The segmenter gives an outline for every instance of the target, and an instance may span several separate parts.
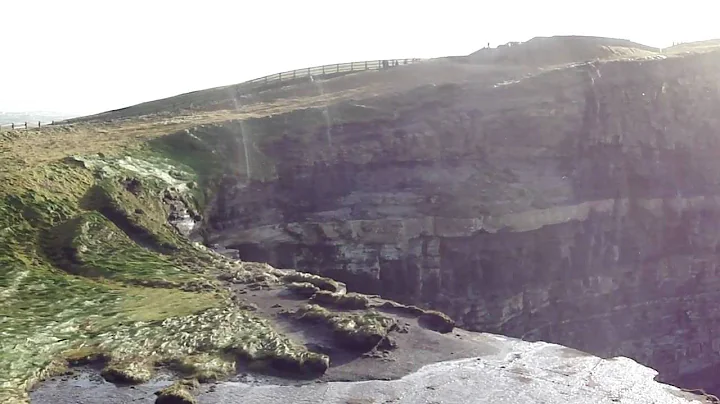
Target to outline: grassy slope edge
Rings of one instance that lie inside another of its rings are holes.
[[[233,262],[189,242],[167,223],[168,209],[164,196],[193,206],[196,213],[213,196],[209,193],[225,172],[234,173],[239,168],[226,166],[236,160],[237,144],[228,143],[227,136],[235,136],[236,128],[255,137],[256,142],[272,141],[291,120],[300,133],[309,133],[317,127],[351,121],[390,119],[397,108],[411,108],[405,100],[384,99],[379,110],[356,105],[353,79],[329,92],[331,83],[318,95],[315,83],[307,86],[310,93],[295,98],[282,91],[275,98],[225,111],[198,113],[191,116],[130,118],[112,122],[79,123],[30,131],[0,132],[0,401],[27,401],[27,389],[49,374],[62,371],[68,365],[95,359],[104,362],[106,378],[140,381],[149,378],[155,365],[162,364],[204,380],[232,371],[234,359],[256,360],[258,364],[278,362],[284,367],[319,370],[327,366],[327,357],[310,352],[275,332],[269,322],[235,305],[217,281],[218,272],[230,274],[234,282],[311,283],[315,279],[289,277],[266,268]],[[412,88],[425,82],[413,79],[397,88],[399,73],[373,74],[386,80],[382,91],[374,87],[365,90],[378,103],[377,92]],[[364,299],[318,295],[314,302],[337,306],[368,305]],[[315,311],[326,316],[331,327],[341,323],[332,311]],[[367,327],[358,334],[343,325],[353,335],[373,334],[375,327]]]
[[[183,238],[167,222],[167,210],[162,196],[171,190],[187,203],[197,205],[204,197],[193,184],[206,181],[214,168],[212,163],[205,168],[182,164],[183,149],[160,142],[150,145],[144,143],[103,153],[90,153],[48,162],[28,163],[15,171],[10,163],[0,170],[0,402],[26,402],[28,388],[50,374],[61,372],[69,365],[95,359],[103,362],[106,379],[140,382],[149,378],[157,364],[165,364],[191,376],[210,379],[233,370],[236,358],[313,364],[327,360],[275,332],[269,322],[234,306],[224,290],[217,283],[214,276],[231,263]],[[197,151],[188,150],[186,162],[200,161]],[[9,163],[13,156],[0,156],[0,163]]]

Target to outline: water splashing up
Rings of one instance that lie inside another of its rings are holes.
[[[240,127],[241,137],[244,153],[245,167],[246,171],[247,181],[249,183],[251,179],[251,170],[250,159],[248,149],[248,142],[252,140],[247,138],[250,136],[246,136],[246,127],[244,121],[241,119],[239,123]],[[238,88],[232,93],[231,97],[233,101],[236,112],[239,112],[241,105],[237,97],[243,98]]]
[[[246,137],[245,123],[241,119],[240,124],[239,122],[240,126],[241,138],[244,152],[247,180],[249,184],[251,177],[251,170],[250,159],[248,149],[248,141],[249,141]]]
[[[323,115],[325,119],[326,127],[326,137],[328,146],[332,148],[332,137],[330,127],[331,129],[331,120],[329,110],[327,104],[324,105]],[[318,89],[321,96],[324,96],[324,90],[322,82],[317,82],[313,80],[312,81]]]

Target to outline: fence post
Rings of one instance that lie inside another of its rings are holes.
[[[368,63],[369,62],[365,61],[365,70],[368,70]]]
[[[278,74],[278,81],[282,81],[282,72]]]
[[[336,67],[336,72],[339,73],[339,68],[340,64],[337,64]]]
[[[268,76],[265,76],[264,79],[265,84],[267,84],[268,80]]]
[[[296,77],[296,74],[297,70],[293,70],[293,79],[297,78]]]
[[[25,129],[29,128],[28,127],[28,123],[26,121],[24,124]]]
[[[15,128],[14,123],[11,123],[11,129],[14,130]]]
[[[41,121],[38,121],[38,128],[42,127],[41,126]]]
[[[322,68],[322,74],[325,75],[325,65],[323,65]]]

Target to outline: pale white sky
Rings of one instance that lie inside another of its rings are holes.
[[[674,41],[690,41],[720,38],[720,26],[717,22],[720,0],[688,0],[668,2],[639,0],[601,0],[593,2],[574,0],[430,1],[406,0],[225,0],[175,1],[157,0],[0,0],[0,111],[43,110],[93,113],[199,89],[236,83],[275,72],[323,64],[386,58],[429,57],[468,54],[490,43],[494,46],[511,41],[525,41],[535,36],[582,35],[618,37],[658,47],[668,46]]]

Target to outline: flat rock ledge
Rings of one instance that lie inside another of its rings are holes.
[[[605,403],[660,404],[711,403],[710,398],[683,391],[679,388],[654,381],[656,371],[625,357],[603,359],[558,345],[540,342],[532,343],[483,333],[484,338],[490,337],[496,341],[499,349],[495,355],[444,362],[426,366],[419,371],[397,380],[385,381],[343,382],[319,383],[300,386],[250,385],[242,383],[221,383],[211,392],[203,394],[200,402],[257,404],[288,403],[383,403],[406,404],[455,403],[536,404],[543,403],[594,404]]]
[[[244,378],[242,382],[220,382],[201,386],[194,391],[198,404],[283,404],[287,403],[358,404],[435,404],[439,403],[538,404],[702,404],[718,403],[710,397],[697,394],[655,381],[656,371],[625,357],[604,359],[559,345],[540,342],[528,342],[487,333],[472,333],[468,338],[483,345],[487,354],[477,357],[435,363],[424,367],[399,379],[345,382],[307,382],[299,385],[282,383],[268,379]],[[31,394],[32,404],[88,404],[102,402],[107,404],[134,403],[154,403],[156,398],[154,391],[173,384],[169,381],[153,382],[131,387],[116,386],[103,381],[81,380],[48,382],[42,384]]]

